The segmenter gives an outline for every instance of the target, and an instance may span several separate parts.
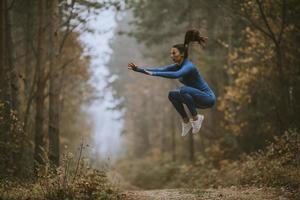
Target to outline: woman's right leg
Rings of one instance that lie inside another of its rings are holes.
[[[190,87],[186,86],[184,86],[180,88],[180,93],[185,103],[189,109],[192,115],[193,116],[197,115],[196,107],[197,108],[202,108],[200,109],[211,108],[215,103],[215,97],[214,95],[210,95],[206,93],[195,88]]]
[[[183,120],[185,123],[189,122],[189,119],[187,114],[185,110],[184,109],[183,102],[184,104],[184,102],[179,90],[172,90],[171,92],[170,90],[168,97],[171,102],[177,111],[181,116]]]
[[[193,121],[191,122],[193,127],[193,131],[191,132],[196,133],[200,130],[204,117],[203,115],[198,115],[197,112],[196,108],[201,106],[201,108],[208,107],[212,106],[212,102],[213,104],[211,97],[207,94],[195,88],[190,87],[186,86],[184,86],[180,88],[180,92],[181,96],[182,97],[184,102],[187,106],[192,115]]]

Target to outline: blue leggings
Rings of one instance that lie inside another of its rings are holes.
[[[184,109],[183,104],[186,104],[193,117],[197,115],[196,107],[197,108],[203,109],[212,107],[215,103],[216,99],[214,94],[212,93],[206,93],[195,88],[186,86],[182,86],[179,90],[174,90],[170,91],[168,97],[179,114],[180,114],[183,119],[188,118],[188,116]]]

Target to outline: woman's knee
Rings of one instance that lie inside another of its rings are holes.
[[[211,107],[213,107],[215,105],[216,101],[216,97],[213,95],[211,98]]]
[[[197,107],[202,109],[209,108],[213,107],[214,106],[216,102],[216,98],[214,96],[208,95],[206,96],[197,97],[196,102]]]
[[[168,97],[170,101],[178,99],[180,94],[179,93],[178,91],[169,91],[168,96]]]
[[[210,108],[214,106],[216,102],[216,98],[214,96],[210,96],[207,100],[205,104],[204,102],[204,106],[207,106],[205,107]]]
[[[179,92],[181,95],[188,94],[189,94],[188,89],[185,87],[181,87],[179,91]]]

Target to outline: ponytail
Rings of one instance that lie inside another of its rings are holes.
[[[200,32],[199,31],[195,29],[190,29],[192,30],[188,30],[185,35],[184,44],[184,58],[188,58],[188,53],[189,43],[192,42],[198,42],[202,47],[203,49],[205,46],[205,42],[206,44],[207,37],[200,36]]]

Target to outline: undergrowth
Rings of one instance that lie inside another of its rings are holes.
[[[242,155],[239,160],[221,160],[218,168],[216,168],[212,161],[202,156],[198,157],[194,164],[185,164],[165,161],[155,156],[149,156],[142,159],[127,161],[121,161],[117,163],[119,171],[133,184],[139,187],[150,189],[153,188],[174,188],[178,187],[209,188],[237,186],[276,187],[284,187],[292,190],[299,191],[300,185],[300,135],[295,131],[287,132],[283,135],[279,137],[275,137],[273,142],[268,145],[265,149],[248,155]]]
[[[90,200],[101,200],[120,199],[117,188],[113,186],[108,182],[105,170],[94,169],[90,167],[88,160],[80,156],[76,160],[72,154],[68,153],[63,156],[62,163],[60,167],[54,169],[49,167],[49,165],[45,167],[40,171],[38,176],[26,181],[7,177],[0,180],[0,199],[7,200],[60,200],[71,200],[75,199]],[[82,145],[81,150],[82,152]]]

